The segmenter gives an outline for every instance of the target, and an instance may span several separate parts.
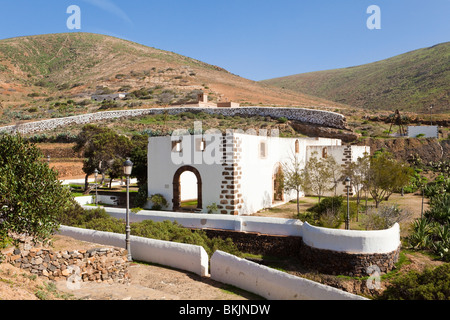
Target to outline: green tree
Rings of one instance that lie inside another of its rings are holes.
[[[297,156],[291,155],[290,160],[284,163],[283,162],[284,184],[284,190],[287,192],[296,191],[297,207],[297,215],[300,211],[299,204],[300,193],[304,188],[305,182],[305,178],[304,173],[301,167],[301,164]]]
[[[347,167],[345,171],[345,175],[351,178],[352,184],[356,192],[357,202],[356,200],[357,208],[357,213],[356,220],[359,221],[359,208],[361,200],[362,191],[366,191],[367,195],[367,188],[368,174],[370,166],[370,156],[367,154],[365,154],[364,157],[358,157],[357,162],[351,162]],[[366,208],[367,206],[367,196],[366,198]]]
[[[86,174],[85,183],[85,191],[88,187],[88,180],[89,175],[93,174],[95,169],[97,169],[103,174],[108,174],[113,178],[121,177],[120,169],[121,165],[129,155],[132,148],[132,144],[129,138],[118,134],[113,130],[109,128],[102,128],[92,125],[85,125],[74,148],[75,151],[82,151],[85,158],[83,165],[83,170]]]
[[[21,136],[1,135],[0,141],[0,237],[4,238],[10,234],[27,234],[38,240],[46,240],[59,226],[57,219],[71,204],[71,197],[69,189],[61,185],[58,179],[58,173],[49,167],[39,149],[27,142],[26,143]]]
[[[318,200],[319,204],[322,196],[323,197],[326,191],[331,191],[334,185],[333,182],[333,177],[332,162],[327,159],[317,157],[317,152],[312,152],[310,159],[306,163],[304,171],[304,181],[303,186],[305,190],[309,191],[318,196]]]
[[[132,149],[130,154],[130,158],[133,163],[133,167],[132,176],[136,178],[138,187],[139,188],[137,196],[135,199],[135,205],[138,207],[144,207],[147,201],[148,197],[148,187],[147,182],[148,170],[147,161],[148,139],[148,135],[136,135],[131,138],[132,144]]]
[[[377,208],[383,200],[388,200],[390,196],[393,193],[408,185],[410,181],[413,171],[406,163],[395,160],[389,152],[380,152],[371,157],[370,162],[370,167],[368,171],[367,184],[369,192],[374,200]]]

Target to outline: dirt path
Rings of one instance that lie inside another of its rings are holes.
[[[129,284],[110,284],[90,282],[82,283],[80,289],[73,290],[69,288],[64,281],[56,282],[57,290],[73,295],[76,299],[91,300],[240,300],[255,299],[256,297],[244,292],[240,292],[224,284],[214,281],[209,278],[203,278],[194,274],[152,265],[145,264],[131,263],[129,270],[131,281]]]
[[[129,267],[130,283],[126,284],[113,284],[90,282],[80,282],[80,287],[75,289],[64,281],[56,282],[56,289],[60,295],[65,294],[73,299],[94,300],[238,300],[259,299],[257,296],[222,283],[217,282],[207,277],[201,277],[195,274],[161,266],[132,262]],[[28,300],[37,298],[36,293],[39,289],[49,296],[48,292],[41,288],[45,288],[46,278],[41,277],[36,279],[25,271],[6,264],[0,264],[0,299],[7,300],[11,299]],[[90,249],[104,246],[93,243],[86,242],[63,236],[54,236],[52,247],[53,251]]]

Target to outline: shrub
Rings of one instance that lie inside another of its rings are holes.
[[[322,227],[329,228],[339,228],[342,223],[343,219],[342,220],[342,215],[339,214],[339,211],[333,211],[332,209],[328,209],[323,213],[322,213],[319,219],[319,223]]]
[[[151,220],[147,220],[140,222],[131,224],[131,234],[137,236],[159,240],[190,244],[202,246],[210,257],[217,249],[238,256],[242,255],[234,244],[231,239],[209,238],[204,231],[195,230],[195,231],[183,227],[176,222],[167,221],[159,222],[155,222]],[[60,223],[65,225],[94,230],[125,234],[125,225],[124,221],[109,216],[104,209],[99,208],[90,210],[84,209],[75,202],[73,207],[60,216]]]
[[[208,211],[209,214],[213,214],[217,212],[218,211],[218,207],[216,203],[212,203],[212,204],[206,207]]]
[[[426,269],[422,274],[414,270],[394,280],[391,285],[387,288],[379,298],[380,299],[393,300],[450,300],[450,265],[448,263],[433,269]]]
[[[307,211],[316,213],[320,218],[320,215],[324,213],[328,210],[337,211],[341,210],[343,206],[343,197],[341,196],[337,196],[335,197],[331,197],[323,198],[320,203],[317,204],[307,210]]]
[[[153,204],[151,209],[156,210],[160,210],[168,205],[167,201],[162,194],[155,194],[150,197],[150,199]]]
[[[384,205],[379,208],[371,208],[366,215],[361,218],[361,225],[367,230],[382,230],[387,229],[391,227],[396,223],[400,222],[410,217],[411,213],[408,211],[402,210],[396,205]]]

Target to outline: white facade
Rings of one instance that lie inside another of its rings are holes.
[[[407,136],[410,138],[416,138],[416,137],[421,135],[425,138],[438,138],[439,134],[438,130],[438,126],[408,126],[407,129]]]
[[[197,198],[196,211],[205,213],[214,202],[218,208],[218,214],[248,215],[269,207],[295,199],[296,193],[276,193],[276,180],[278,169],[285,163],[289,163],[294,155],[303,167],[313,151],[318,151],[322,154],[324,147],[328,155],[333,155],[338,163],[345,165],[349,160],[354,161],[368,150],[366,147],[342,146],[340,139],[320,138],[287,138],[227,132],[227,134],[217,133],[208,133],[201,135],[186,135],[149,138],[148,153],[148,195],[160,194],[164,196],[170,205],[165,210],[183,211],[182,201]]]

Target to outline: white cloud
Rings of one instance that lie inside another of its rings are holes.
[[[111,13],[118,17],[122,20],[130,25],[134,25],[132,21],[126,13],[125,11],[115,4],[110,0],[83,0],[83,1],[88,3],[99,8],[104,11]]]

